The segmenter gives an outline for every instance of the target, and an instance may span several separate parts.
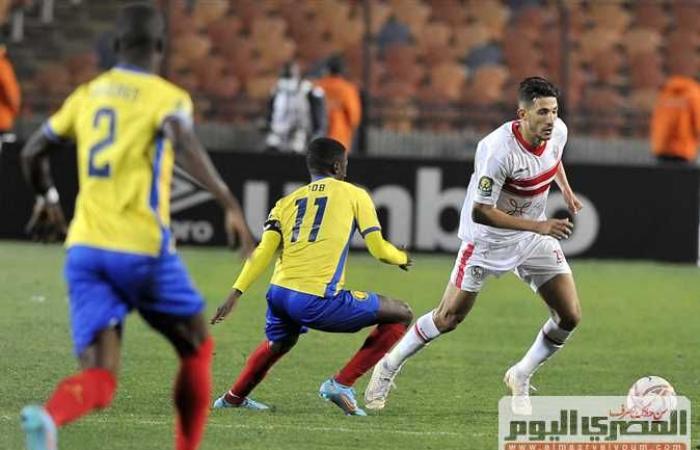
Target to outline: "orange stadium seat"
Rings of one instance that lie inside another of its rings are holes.
[[[404,71],[418,64],[418,50],[415,46],[407,45],[391,45],[384,49],[384,53],[383,57],[387,70],[390,74],[399,75]]]
[[[412,101],[408,98],[391,98],[384,103],[383,108],[386,112],[382,123],[385,128],[391,130],[398,132],[410,132],[413,128],[413,123],[419,114],[418,109]]]
[[[229,42],[235,40],[241,31],[242,25],[241,21],[238,17],[232,16],[227,16],[218,19],[210,23],[207,28],[207,32],[213,49],[219,50]]]
[[[376,35],[382,28],[392,14],[392,10],[390,6],[384,3],[380,2],[372,3],[371,20],[370,29],[373,35]]]
[[[486,25],[478,23],[471,23],[464,27],[454,30],[454,47],[456,52],[460,55],[466,55],[473,49],[486,44],[491,40],[491,33],[489,29]]]
[[[672,51],[665,54],[666,59],[665,63],[666,71],[669,77],[675,75],[681,75],[693,78],[697,77],[700,72],[700,56],[697,51],[688,52]]]
[[[589,86],[586,90],[582,102],[582,106],[587,114],[589,121],[589,131],[599,135],[609,137],[618,136],[620,133],[620,129],[624,124],[624,119],[620,111],[626,108],[626,102],[622,95],[614,88],[607,86],[595,87],[597,86]]]
[[[467,104],[487,105],[503,101],[503,90],[508,79],[509,75],[508,69],[500,65],[485,65],[476,69],[473,74],[467,88],[464,92],[462,99]]]
[[[629,97],[629,106],[634,110],[644,113],[648,113],[652,111],[658,94],[658,89],[641,89],[639,90],[633,91]]]
[[[627,55],[631,56],[642,53],[648,53],[657,51],[660,47],[662,43],[662,38],[660,33],[656,30],[649,28],[632,28],[626,32],[622,39],[621,43],[625,48]]]
[[[463,92],[467,69],[463,65],[453,62],[451,63],[443,63],[430,69],[430,85],[437,95],[439,100],[455,101],[459,100]]]
[[[173,51],[180,55],[185,61],[192,62],[201,59],[210,52],[211,46],[211,42],[207,36],[193,33],[189,33],[178,36],[173,43]]]
[[[625,83],[621,73],[624,63],[623,56],[619,50],[615,49],[611,49],[611,50],[594,56],[590,63],[595,82],[598,82],[607,85],[620,86]]]
[[[431,20],[442,22],[447,24],[454,29],[464,26],[467,20],[467,13],[466,9],[460,0],[443,0],[431,3]]]
[[[246,82],[245,90],[250,98],[260,100],[269,98],[272,90],[277,80],[277,77],[273,75],[254,77]]]
[[[665,7],[662,3],[654,1],[637,1],[630,4],[633,14],[633,19],[635,26],[650,28],[661,32],[670,24],[670,18]]]
[[[509,19],[510,12],[508,8],[502,5],[501,2],[493,0],[474,0],[469,2],[468,11],[469,16],[472,21],[485,25],[488,29],[492,39],[501,41],[504,32],[505,26]]]
[[[206,28],[211,23],[223,17],[227,14],[229,7],[229,2],[226,0],[209,0],[205,1],[200,1],[195,3],[194,10],[192,14],[192,18],[197,28]]]
[[[620,33],[611,29],[598,27],[594,27],[583,32],[579,41],[580,54],[584,62],[589,62],[596,56],[608,51],[614,46],[619,43],[620,37]]]
[[[414,37],[419,36],[423,33],[423,29],[429,20],[431,13],[431,9],[429,5],[419,0],[389,0],[390,5],[393,13],[399,21],[407,25],[411,31],[411,33]]]
[[[681,1],[680,0],[671,2],[671,8],[674,21],[673,25],[675,29],[693,30],[697,30],[698,24],[700,21],[700,3],[693,1]]]
[[[661,58],[658,53],[649,53],[647,54],[638,54],[631,58],[629,62],[630,72],[630,86],[634,89],[656,89],[660,88],[666,78],[662,68]]]
[[[700,35],[697,29],[678,29],[671,32],[666,38],[665,43],[666,53],[677,53],[688,54],[695,53],[700,45]]]
[[[631,21],[630,15],[623,6],[622,2],[608,1],[589,2],[589,19],[593,22],[594,26],[616,31],[620,33],[626,30]]]

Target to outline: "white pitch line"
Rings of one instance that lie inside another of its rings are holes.
[[[487,435],[484,433],[461,433],[446,431],[425,431],[407,430],[391,428],[380,428],[366,427],[358,428],[336,427],[317,427],[305,425],[265,424],[255,425],[240,423],[228,423],[208,422],[207,427],[212,428],[243,429],[272,431],[282,429],[286,429],[323,432],[362,433],[373,432],[371,433],[394,434],[416,436],[442,436],[465,437],[482,437]],[[89,417],[79,420],[83,423],[97,423],[102,424],[125,423],[133,425],[145,425],[170,426],[172,422],[152,419],[128,419],[120,418],[116,420],[112,418]],[[5,415],[1,415],[0,421],[18,421],[18,417],[12,417]],[[366,419],[358,419],[365,424]]]

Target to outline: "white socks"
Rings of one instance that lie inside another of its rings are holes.
[[[399,369],[407,359],[416,353],[424,347],[431,341],[440,335],[440,333],[433,320],[433,311],[429,311],[428,313],[420,317],[399,342],[387,355],[385,361],[388,369],[394,371]]]
[[[534,342],[523,358],[515,365],[518,372],[531,376],[537,369],[542,364],[564,345],[572,331],[568,331],[560,328],[550,317],[538,334]]]

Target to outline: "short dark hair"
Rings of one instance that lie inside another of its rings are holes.
[[[313,140],[309,143],[306,158],[307,166],[310,172],[321,173],[327,173],[332,172],[334,163],[342,161],[346,152],[345,147],[338,141],[331,138],[321,137]]]
[[[546,97],[553,97],[558,98],[560,93],[557,87],[549,81],[541,77],[528,77],[519,83],[518,98],[519,102],[530,104],[537,98]]]
[[[124,6],[119,12],[117,20],[117,30],[116,39],[120,51],[129,51],[146,52],[157,50],[162,43],[164,31],[164,23],[161,14],[151,5],[147,3],[132,3]]]
[[[326,63],[326,66],[329,73],[333,75],[341,75],[344,71],[344,63],[343,59],[341,55],[336,54],[329,57]]]

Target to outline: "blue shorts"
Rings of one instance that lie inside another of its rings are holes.
[[[120,325],[133,307],[141,311],[160,313],[184,317],[190,317],[202,311],[204,307],[204,301],[194,287],[179,256],[164,249],[158,257],[105,250],[93,247],[76,245],[68,249],[64,275],[69,288],[71,325],[75,352],[78,356],[92,343],[97,333],[108,327]]]
[[[282,341],[306,332],[309,328],[329,332],[355,332],[376,322],[376,318],[380,303],[378,295],[374,293],[356,291],[342,290],[336,295],[332,297],[321,297],[288,289],[275,285],[271,285],[267,293],[266,336],[271,342]]]

